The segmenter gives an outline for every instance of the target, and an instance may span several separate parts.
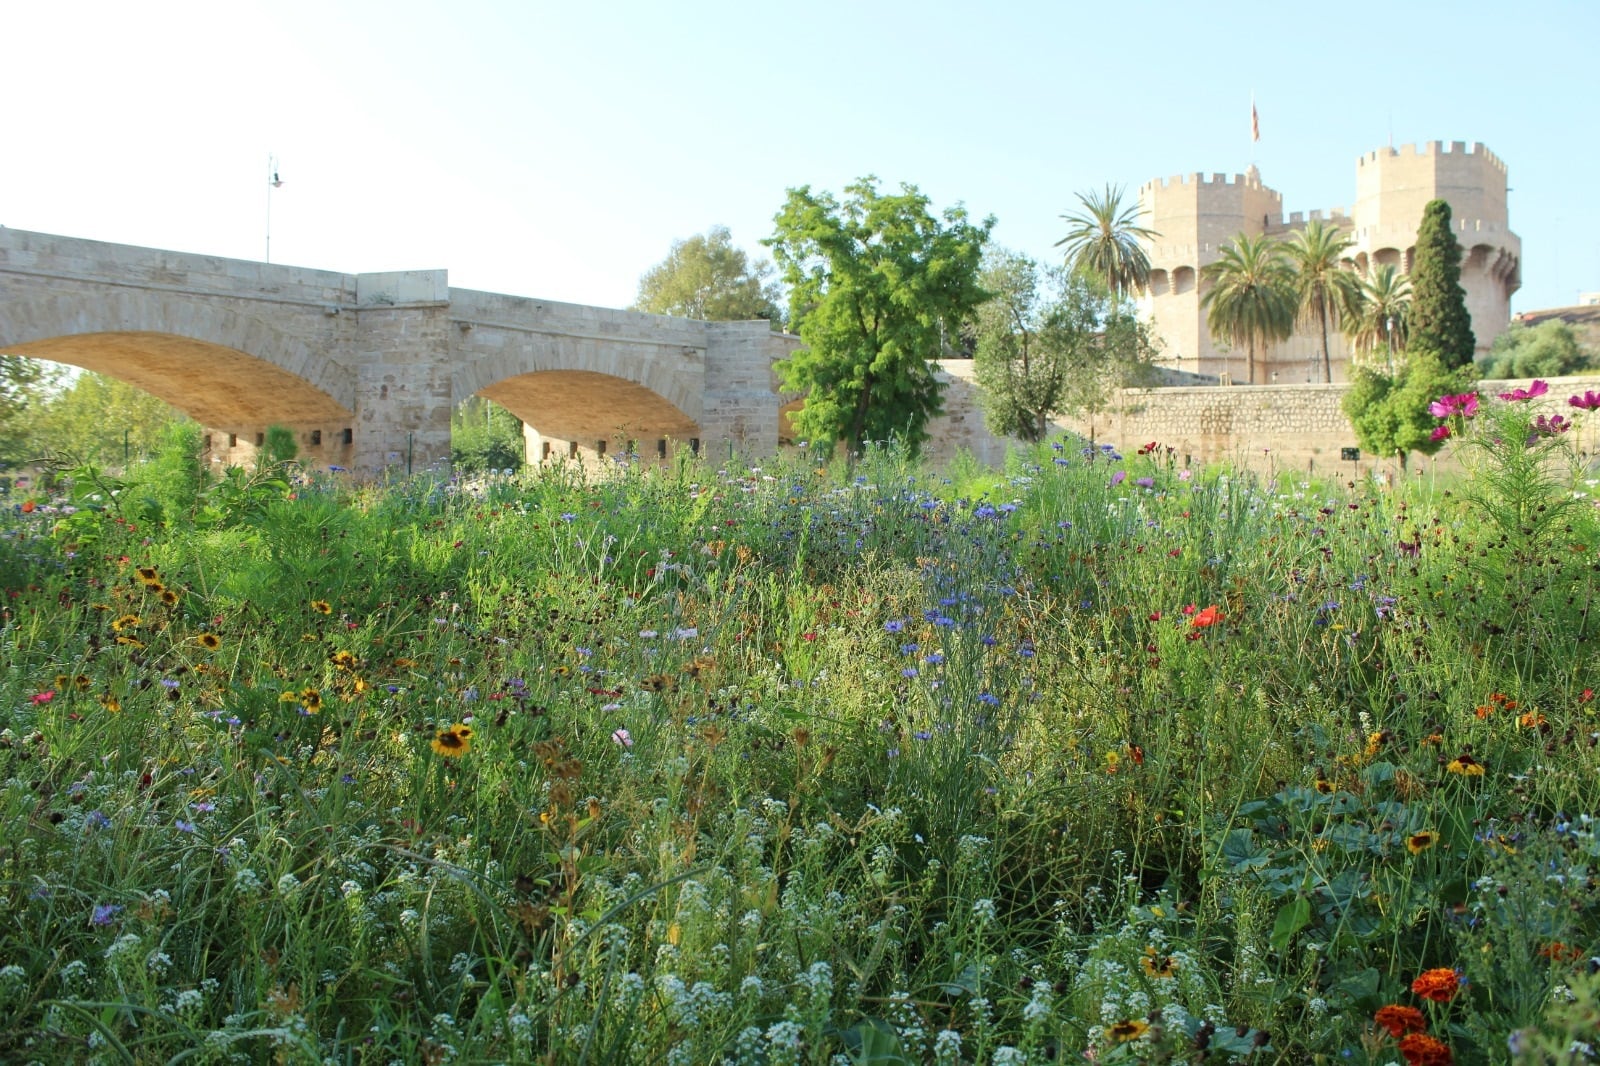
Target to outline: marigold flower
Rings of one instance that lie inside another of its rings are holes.
[[[1447,968],[1433,968],[1425,971],[1414,980],[1411,987],[1413,993],[1425,999],[1436,1002],[1449,1002],[1456,996],[1460,987],[1460,979],[1455,970]]]
[[[470,726],[463,724],[455,724],[445,729],[439,730],[431,744],[432,749],[439,755],[449,758],[457,758],[466,755],[470,750],[473,732]]]
[[[1402,1056],[1410,1066],[1453,1066],[1453,1056],[1448,1046],[1434,1037],[1417,1031],[1406,1035],[1401,1039],[1398,1046]]]
[[[1376,1013],[1374,1019],[1379,1026],[1385,1029],[1394,1037],[1398,1039],[1412,1032],[1424,1032],[1427,1027],[1426,1019],[1420,1010],[1410,1006],[1391,1004],[1380,1008]]]
[[[1406,841],[1407,850],[1414,856],[1432,848],[1438,842],[1438,834],[1430,830],[1410,834]]]
[[[1105,1031],[1112,1041],[1119,1043],[1131,1042],[1138,1039],[1148,1031],[1149,1027],[1148,1023],[1137,1019],[1125,1019],[1114,1024]]]

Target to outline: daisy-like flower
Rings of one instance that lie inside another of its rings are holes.
[[[470,751],[473,729],[465,724],[454,724],[437,732],[431,746],[436,753],[447,758],[457,758],[465,755]]]
[[[1144,950],[1140,962],[1141,968],[1146,976],[1156,979],[1170,979],[1175,976],[1177,967],[1176,961],[1172,957],[1159,954],[1156,948],[1148,945]]]
[[[174,606],[179,602],[179,595],[172,588],[162,588],[159,593],[161,601],[169,607]]]
[[[103,708],[109,712],[114,713],[120,712],[122,708],[120,701],[116,696],[110,693],[105,693],[98,696],[98,701]]]
[[[1457,994],[1460,988],[1460,978],[1455,970],[1448,968],[1434,968],[1422,972],[1412,983],[1411,988],[1412,992],[1422,998],[1435,1002],[1445,1003],[1451,1001]]]
[[[119,633],[127,629],[134,628],[141,624],[141,618],[134,614],[125,614],[111,621],[113,630]]]
[[[340,650],[331,656],[332,665],[337,669],[346,671],[354,669],[357,664],[357,660],[354,654],[347,650]]]
[[[319,690],[308,688],[299,693],[299,701],[308,714],[316,714],[321,710],[322,700]]]
[[[330,615],[332,611],[332,607],[330,603],[324,600],[315,599],[309,602],[311,610],[319,614],[326,615]]]
[[[199,644],[208,651],[215,651],[219,649],[221,645],[221,640],[216,634],[210,633],[202,633],[196,639]]]
[[[142,641],[130,636],[124,635],[118,635],[115,639],[116,644],[137,648],[142,648],[145,646]]]
[[[1417,855],[1434,847],[1439,838],[1436,832],[1429,830],[1410,834],[1406,840],[1406,849],[1413,855]]]
[[[136,569],[137,579],[146,587],[159,588],[161,584],[158,569],[152,566],[142,566]]]
[[[1376,1024],[1385,1029],[1395,1038],[1402,1038],[1408,1033],[1426,1031],[1427,1021],[1421,1011],[1414,1007],[1402,1005],[1390,1004],[1378,1009],[1374,1017]]]
[[[1463,752],[1446,765],[1447,772],[1468,777],[1484,776],[1485,772],[1484,766],[1473,758],[1470,754]]]
[[[1148,1023],[1137,1019],[1124,1019],[1109,1027],[1106,1031],[1107,1036],[1113,1041],[1119,1043],[1126,1043],[1139,1039],[1150,1029]]]

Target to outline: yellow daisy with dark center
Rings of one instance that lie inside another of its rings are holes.
[[[1148,1023],[1137,1019],[1125,1019],[1114,1024],[1105,1031],[1112,1041],[1119,1043],[1131,1042],[1138,1039],[1148,1031],[1149,1027]]]
[[[470,751],[473,732],[470,726],[463,724],[453,724],[447,728],[438,730],[431,744],[432,749],[439,755],[449,758],[462,757]]]

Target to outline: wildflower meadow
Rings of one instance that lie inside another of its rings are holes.
[[[994,470],[968,463],[934,474],[887,446],[848,463],[797,451],[774,460],[551,469],[470,483],[423,477],[380,486],[270,465],[208,481],[171,455],[117,479],[83,467],[52,493],[9,497],[0,524],[0,1061],[23,1063],[668,1063],[677,1064],[1408,1063],[1591,1063],[1600,1026],[1600,783],[1596,477],[1564,428],[1595,414],[1593,392],[1551,416],[1534,385],[1521,395],[1441,397],[1435,408],[1460,474],[1350,483],[1185,467],[1159,440],[1126,452],[1058,438]]]

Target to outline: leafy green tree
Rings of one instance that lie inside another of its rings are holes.
[[[1406,348],[1412,292],[1409,279],[1398,272],[1392,264],[1380,265],[1369,277],[1360,278],[1358,298],[1342,322],[1342,328],[1354,351],[1363,354],[1381,351],[1386,352],[1386,363],[1392,375],[1395,351]]]
[[[1356,302],[1358,290],[1357,276],[1342,265],[1343,254],[1352,243],[1337,230],[1314,218],[1303,230],[1297,231],[1285,247],[1285,253],[1292,269],[1301,322],[1319,330],[1323,382],[1332,382],[1329,344],[1329,327],[1338,325],[1342,317]]]
[[[1475,339],[1460,280],[1462,252],[1453,229],[1450,205],[1440,198],[1426,204],[1419,229],[1411,275],[1413,297],[1408,350],[1414,352],[1425,351],[1434,353],[1444,366],[1452,368],[1471,366],[1475,357]]]
[[[647,271],[641,278],[633,310],[713,321],[741,321],[765,319],[781,325],[780,286],[768,280],[774,271],[765,259],[750,265],[744,251],[732,245],[730,230],[717,225],[701,235],[674,242],[666,260]]]
[[[61,457],[75,464],[88,463],[104,469],[124,470],[135,460],[151,454],[162,444],[169,426],[186,419],[183,414],[156,397],[121,379],[85,370],[70,385],[40,402],[28,426],[28,444],[34,454]]]
[[[16,355],[0,354],[0,470],[21,465],[39,456],[31,449],[30,438],[38,407],[57,378],[59,371],[54,365]]]
[[[1104,290],[1097,291],[1086,277],[1051,270],[1042,277],[1038,263],[1026,256],[1006,250],[991,250],[979,282],[991,295],[976,311],[967,333],[974,345],[975,377],[982,390],[987,425],[995,432],[1035,443],[1047,436],[1050,416],[1064,409],[1074,369],[1091,361],[1087,349],[1097,343],[1100,316],[1108,310]]]
[[[1559,377],[1595,368],[1597,364],[1595,354],[1582,348],[1572,326],[1558,320],[1550,320],[1531,327],[1516,322],[1495,340],[1490,352],[1480,363],[1480,374],[1487,378]]]
[[[1292,335],[1297,311],[1293,275],[1284,261],[1281,246],[1264,235],[1253,237],[1242,233],[1222,248],[1218,259],[1203,268],[1202,275],[1212,283],[1200,302],[1207,311],[1207,328],[1212,336],[1246,348],[1248,382],[1256,383],[1256,353]]]
[[[1096,419],[1119,400],[1124,388],[1148,387],[1157,383],[1156,363],[1160,356],[1160,343],[1147,324],[1129,309],[1124,301],[1091,283],[1089,287],[1099,301],[1100,331],[1089,345],[1070,348],[1067,363],[1067,387],[1061,409],[1065,413],[1088,419],[1091,441],[1096,435]]]
[[[1411,353],[1393,375],[1373,367],[1358,367],[1342,403],[1362,448],[1377,456],[1397,458],[1403,471],[1410,451],[1430,455],[1438,451],[1444,441],[1431,439],[1438,422],[1429,412],[1428,405],[1443,395],[1467,392],[1473,385],[1470,369],[1445,367],[1433,353]]]
[[[842,441],[854,452],[867,442],[898,436],[914,452],[927,437],[925,423],[941,410],[941,387],[930,364],[987,295],[979,283],[981,255],[995,220],[972,223],[961,206],[945,210],[939,219],[930,212],[929,201],[915,186],[902,185],[899,195],[880,194],[876,178],[868,177],[846,187],[843,202],[826,192],[813,193],[809,186],[790,189],[768,244],[789,289],[791,326],[804,345],[779,366],[785,388],[805,393],[805,402],[793,421],[797,434],[818,444]]]
[[[1119,301],[1147,289],[1151,266],[1141,241],[1160,236],[1155,231],[1138,225],[1139,209],[1137,203],[1124,208],[1122,201],[1124,190],[1107,183],[1103,193],[1078,193],[1082,211],[1060,216],[1068,225],[1068,233],[1054,246],[1065,247],[1066,266],[1075,272],[1082,272],[1100,281]]]
[[[451,446],[453,468],[461,472],[479,472],[487,470],[519,470],[525,462],[526,447],[522,422],[503,407],[481,397],[470,397],[453,411]]]

